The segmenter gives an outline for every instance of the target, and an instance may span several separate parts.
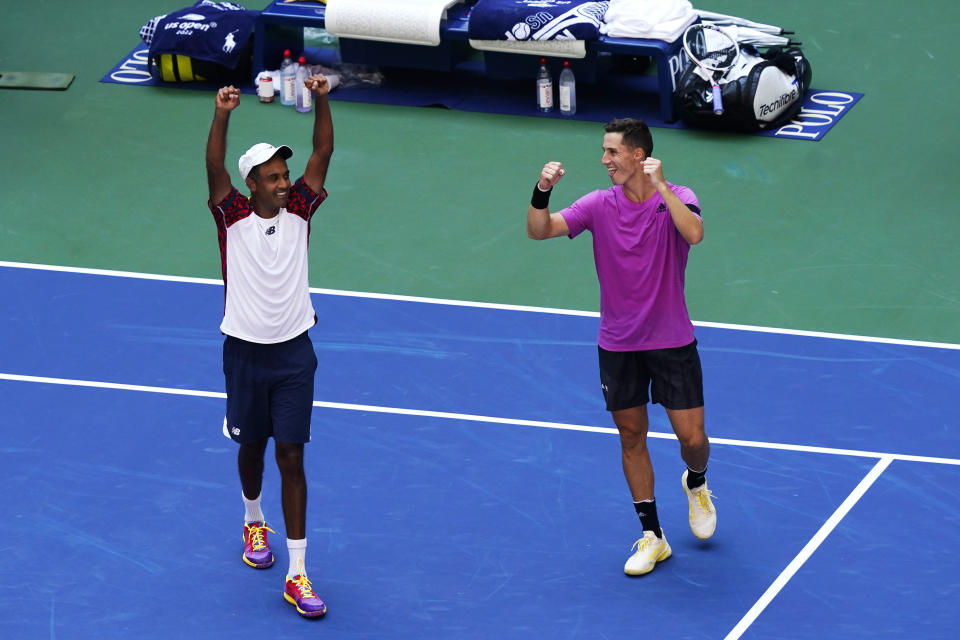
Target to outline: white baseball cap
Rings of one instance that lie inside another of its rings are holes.
[[[287,145],[274,146],[268,143],[259,143],[254,145],[243,154],[240,158],[238,164],[241,177],[245,180],[254,167],[268,161],[275,155],[279,154],[281,158],[286,159],[290,158],[293,154],[292,149]]]

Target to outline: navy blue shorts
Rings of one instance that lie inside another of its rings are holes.
[[[230,336],[225,337],[223,348],[223,367],[226,385],[227,403],[225,428],[230,438],[239,443],[249,443],[272,437],[279,443],[304,443],[310,441],[310,428],[317,359],[309,335],[305,332],[286,342],[271,344],[252,343]]]
[[[654,403],[658,403],[668,409],[688,409],[700,407],[704,405],[701,363],[695,341],[682,347],[641,351],[618,352],[608,351],[598,346],[601,385],[608,411],[616,411],[643,405],[650,401],[650,392]]]

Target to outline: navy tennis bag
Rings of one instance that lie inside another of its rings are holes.
[[[152,73],[165,82],[201,82],[246,84],[252,76],[252,37],[259,11],[250,11],[235,3],[200,0],[193,5],[153,19],[140,30],[141,37],[149,47],[148,54]]]
[[[785,49],[773,47],[763,53],[750,46],[744,46],[735,65],[719,80],[724,111],[721,115],[714,114],[711,83],[703,78],[697,65],[689,62],[682,73],[675,92],[676,107],[680,119],[690,127],[741,132],[750,132],[777,127],[791,120],[801,109],[804,92],[809,86],[812,74],[809,63],[798,46]]]

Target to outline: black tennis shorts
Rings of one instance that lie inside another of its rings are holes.
[[[269,344],[252,343],[230,336],[225,337],[223,348],[223,366],[227,393],[226,429],[231,438],[240,444],[253,442],[272,437],[279,443],[304,443],[309,441],[314,388],[314,376],[317,366],[317,359],[309,335],[305,332],[295,338],[281,343]]]
[[[704,405],[701,363],[695,341],[683,347],[642,351],[618,352],[608,351],[598,346],[601,386],[608,411],[615,411],[643,405],[651,400],[669,409],[690,409]]]

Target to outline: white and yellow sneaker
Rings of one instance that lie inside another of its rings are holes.
[[[710,538],[715,532],[717,519],[716,512],[711,499],[712,493],[708,488],[706,483],[692,490],[688,489],[686,481],[689,472],[684,471],[682,478],[683,489],[688,499],[689,507],[689,522],[691,530],[697,538],[704,540]]]
[[[653,570],[656,564],[670,557],[672,552],[661,527],[662,537],[658,538],[653,531],[643,531],[643,537],[635,542],[631,550],[636,549],[626,562],[624,568],[625,574],[635,576],[647,574]]]

